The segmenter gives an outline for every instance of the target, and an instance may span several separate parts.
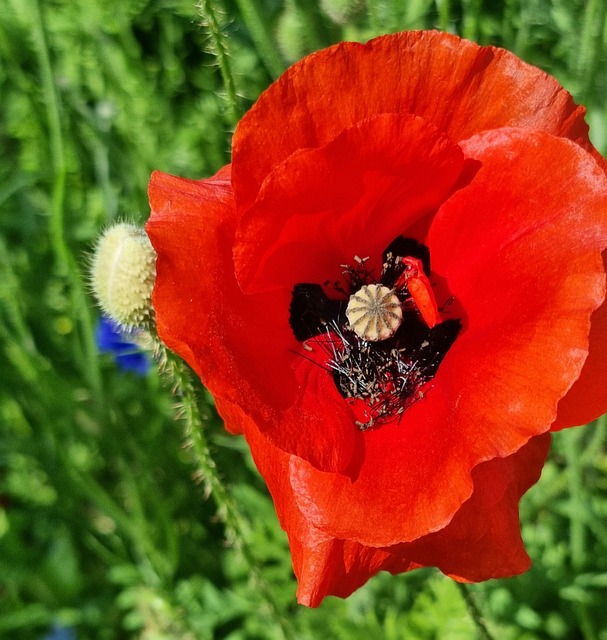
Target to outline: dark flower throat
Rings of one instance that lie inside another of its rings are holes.
[[[422,318],[406,288],[395,292],[402,304],[403,318],[401,325],[389,339],[373,342],[363,339],[350,328],[345,312],[349,297],[363,286],[375,283],[392,289],[404,270],[402,259],[408,257],[420,259],[427,278],[431,276],[429,249],[412,238],[397,237],[384,251],[381,275],[377,280],[365,267],[366,259],[355,258],[355,265],[342,265],[343,277],[340,281],[317,284],[301,283],[294,286],[290,307],[290,325],[297,340],[303,343],[306,350],[318,348],[324,352],[324,367],[332,376],[339,393],[349,401],[363,400],[363,411],[356,423],[360,429],[367,429],[401,417],[405,410],[424,395],[423,386],[434,377],[441,362],[459,334],[462,325],[459,319],[447,319],[430,329]]]

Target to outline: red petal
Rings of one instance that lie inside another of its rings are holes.
[[[465,435],[453,429],[453,407],[437,389],[430,389],[426,396],[408,409],[399,423],[388,423],[377,429],[364,432],[365,440],[364,459],[358,476],[354,482],[342,476],[319,473],[303,461],[294,458],[291,467],[291,484],[296,494],[298,506],[311,524],[333,537],[354,540],[366,546],[388,546],[415,539],[446,526],[460,506],[470,497],[473,489],[470,471],[479,462],[466,449]]]
[[[364,547],[355,542],[331,538],[311,525],[304,514],[298,508],[293,491],[289,483],[289,467],[296,458],[274,447],[249,420],[245,433],[256,464],[268,486],[281,524],[288,534],[294,571],[298,580],[297,602],[312,607],[318,606],[326,595],[338,595],[344,598],[363,584],[373,575],[383,568],[397,573],[413,568],[407,558],[399,559],[387,550]]]
[[[288,532],[294,569],[298,579],[298,601],[308,606],[318,606],[326,595],[347,596],[381,570],[399,573],[422,566],[435,566],[457,579],[472,581],[515,575],[527,569],[529,561],[520,537],[517,503],[521,496],[539,477],[549,447],[549,435],[534,438],[515,454],[505,459],[498,458],[480,465],[473,471],[474,493],[442,531],[424,536],[415,542],[387,548],[367,547],[356,542],[332,537],[314,527],[299,508],[289,481],[289,467],[297,464],[295,458],[275,449],[250,422],[245,432],[255,460],[271,491],[282,526]],[[443,489],[450,484],[450,478],[443,478]],[[378,494],[384,488],[377,486]]]
[[[283,448],[301,455],[321,469],[344,471],[351,468],[360,435],[352,426],[351,413],[324,370],[308,363],[297,354],[301,348],[292,335],[288,322],[290,289],[275,290],[269,295],[244,295],[236,282],[232,266],[232,250],[236,218],[231,189],[225,172],[209,180],[192,181],[155,172],[148,188],[152,213],[146,229],[157,253],[157,275],[153,298],[158,334],[165,344],[182,356],[196,371],[212,394],[241,407],[256,420],[261,429]],[[228,430],[239,431],[243,427],[231,416],[224,416]]]
[[[426,566],[434,566],[455,579],[471,582],[517,575],[528,569],[530,563],[520,535],[518,503],[524,492],[538,480],[549,448],[550,438],[545,435],[533,439],[518,452],[506,459],[496,459],[482,464],[473,471],[475,489],[472,496],[443,530],[426,536],[415,542],[387,548],[370,548],[352,541],[328,538],[311,526],[306,539],[294,556],[299,561],[298,582],[298,599],[300,603],[317,607],[326,595],[348,596],[379,571],[384,570],[395,574]]]
[[[539,478],[550,444],[550,436],[546,434],[531,439],[521,450],[506,458],[497,458],[481,464],[473,470],[474,494],[461,508],[446,528],[392,552],[406,553],[420,566],[436,566],[448,575],[462,581],[473,582],[516,575],[528,570],[530,563],[520,535],[518,504],[521,497]]]
[[[556,417],[556,405],[577,378],[586,357],[590,314],[604,299],[604,274],[600,254],[607,240],[607,180],[592,158],[571,142],[537,132],[502,130],[485,134],[466,143],[467,151],[483,163],[469,186],[455,193],[436,215],[428,238],[435,272],[464,310],[464,329],[442,363],[424,398],[408,408],[401,423],[365,433],[365,458],[355,483],[333,475],[315,473],[303,462],[292,469],[292,481],[300,508],[315,526],[336,538],[348,538],[370,546],[385,546],[412,540],[445,526],[472,491],[471,470],[482,461],[513,454],[531,437],[547,431]]]
[[[458,141],[484,130],[507,126],[537,129],[571,139],[591,150],[583,117],[586,110],[575,105],[570,96],[554,79],[505,50],[479,46],[446,33],[416,31],[380,37],[366,44],[342,43],[309,56],[292,67],[263,94],[237,127],[233,143],[234,183],[239,208],[251,206],[263,181],[275,167],[298,149],[321,147],[344,130],[367,118],[383,113],[410,113],[420,116]]]
[[[607,410],[607,303],[603,303],[591,316],[591,326],[589,338],[589,354],[584,364],[581,374],[565,397],[559,402],[557,419],[552,426],[553,431],[567,427],[581,425],[597,419]],[[605,267],[607,272],[607,254],[603,253]]]
[[[448,370],[459,381],[453,394],[462,394],[461,387],[475,389],[476,414],[495,412],[501,421],[500,435],[487,436],[504,447],[510,423],[516,432],[524,425],[553,422],[557,404],[578,377],[588,354],[588,335],[591,314],[603,302],[605,294],[605,273],[600,253],[607,243],[607,195],[603,173],[577,146],[539,133],[505,130],[481,135],[461,144],[484,164],[469,188],[457,193],[436,217],[430,237],[434,268],[447,278],[449,289],[466,310],[468,328],[449,355],[468,362],[461,370]],[[607,395],[603,384],[607,355],[607,313],[601,308],[593,314],[592,349],[583,377],[559,406],[561,427],[584,418],[594,418],[607,410]],[[487,381],[501,377],[503,381],[499,394],[488,394]],[[534,161],[546,169],[541,172],[525,171]]]
[[[234,252],[238,280],[247,293],[279,286],[291,287],[298,282],[322,282],[340,279],[344,264],[352,264],[355,256],[375,258],[375,267],[379,269],[382,252],[389,243],[423,216],[436,209],[451,192],[463,166],[463,157],[459,148],[420,119],[407,115],[384,114],[362,122],[344,131],[322,148],[302,150],[275,168],[269,176],[254,206],[245,213],[239,224]]]

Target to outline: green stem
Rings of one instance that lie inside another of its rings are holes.
[[[56,93],[42,14],[38,0],[35,0],[32,5],[33,27],[32,33],[39,64],[49,133],[52,163],[54,175],[49,228],[51,243],[57,260],[60,273],[65,276],[68,271],[68,256],[69,252],[64,237],[64,221],[63,217],[65,193],[66,167],[61,124],[59,101]]]
[[[583,467],[580,461],[582,450],[580,438],[584,436],[582,430],[573,430],[568,434],[567,443],[563,446],[563,450],[567,464],[567,472],[569,496],[570,534],[570,550],[572,567],[577,571],[583,568],[586,558],[586,531],[584,505],[585,501],[583,493]]]
[[[586,510],[587,500],[584,490],[584,466],[583,445],[584,431],[574,429],[571,433],[567,434],[567,442],[562,444],[567,466],[567,471],[569,498],[568,510],[570,518],[569,542],[571,559],[571,566],[578,572],[584,569],[588,555],[586,547],[587,539],[587,514]],[[585,638],[589,640],[597,640],[597,635],[586,602],[579,602],[574,604],[574,609]]]
[[[480,20],[482,12],[482,0],[463,0],[462,3],[463,7],[462,36],[469,39],[476,41],[479,39],[480,26]]]
[[[293,4],[300,9],[300,14],[302,21],[302,27],[305,31],[306,41],[313,52],[325,47],[330,41],[330,35],[325,28],[318,9],[318,3],[314,0],[292,0]]]
[[[251,531],[249,523],[242,515],[220,476],[212,456],[205,436],[206,424],[199,407],[196,392],[189,369],[185,363],[164,349],[162,355],[169,378],[174,385],[174,392],[180,398],[181,412],[186,428],[185,434],[187,444],[192,453],[196,466],[195,478],[203,482],[207,491],[212,497],[216,505],[218,515],[225,526],[228,538],[240,552],[247,564],[257,588],[268,606],[272,617],[279,626],[286,640],[294,640],[294,636],[288,623],[283,617],[267,583],[262,576],[250,544]]]
[[[115,522],[117,526],[133,544],[133,549],[139,560],[139,564],[146,583],[151,586],[157,586],[160,582],[160,575],[166,574],[166,559],[161,551],[154,547],[150,538],[146,533],[137,514],[127,513],[120,507],[101,484],[89,474],[83,474],[70,462],[67,455],[62,451],[61,460],[73,486],[78,488],[78,492]]]
[[[484,618],[476,600],[476,598],[468,584],[455,582],[459,589],[463,599],[467,607],[468,612],[476,627],[478,634],[479,640],[494,640],[486,625]]]
[[[517,54],[521,59],[525,57],[528,45],[530,32],[530,26],[533,22],[531,12],[527,2],[522,2],[520,6],[519,15],[519,19],[520,27],[517,32],[513,44],[513,52]]]
[[[584,640],[600,640],[595,630],[595,624],[592,616],[589,612],[589,608],[587,603],[579,602],[574,602],[572,605],[579,623],[580,629]]]
[[[235,125],[242,115],[240,109],[235,87],[234,77],[228,52],[226,42],[219,23],[216,10],[213,4],[213,0],[199,0],[196,6],[200,15],[210,34],[213,46],[213,52],[217,59],[225,89],[230,121]]]
[[[367,10],[370,24],[373,35],[378,35],[386,28],[382,19],[381,2],[378,0],[367,0]]]
[[[513,26],[516,20],[517,8],[515,5],[518,0],[504,0],[503,10],[501,24],[501,32],[503,41],[507,47],[512,47],[514,39]]]
[[[272,36],[268,23],[267,17],[261,13],[261,6],[258,0],[236,0],[241,16],[249,32],[254,43],[258,54],[270,75],[274,79],[281,75],[285,69],[285,64]]]
[[[445,31],[449,31],[450,21],[451,20],[450,13],[450,0],[436,0],[439,16],[439,29]]]
[[[599,457],[604,449],[607,439],[607,414],[605,414],[592,423],[591,422],[590,428],[592,431],[592,437],[590,441],[583,451],[581,463],[585,466],[593,464]]]
[[[52,191],[49,227],[49,235],[59,275],[66,278],[70,291],[71,301],[77,317],[80,331],[80,346],[83,357],[82,367],[85,377],[100,403],[103,403],[101,378],[95,345],[91,314],[88,308],[85,295],[81,284],[79,268],[65,240],[65,232],[64,215],[67,172],[62,130],[59,99],[55,87],[54,78],[41,8],[39,1],[35,0],[32,4],[32,37],[38,60],[49,134],[52,166],[54,178]]]
[[[582,91],[582,99],[585,103],[590,96],[591,91],[595,83],[598,62],[601,57],[603,42],[603,34],[607,12],[607,0],[589,0],[586,4],[582,32],[580,42],[580,48],[579,63],[577,71],[579,77],[584,78],[584,85]]]

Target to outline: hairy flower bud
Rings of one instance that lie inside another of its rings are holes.
[[[119,223],[106,230],[99,240],[94,253],[91,266],[91,280],[93,291],[102,310],[113,320],[123,326],[131,328],[144,326],[149,323],[152,311],[151,296],[156,274],[155,266],[156,254],[144,230],[128,223]]]

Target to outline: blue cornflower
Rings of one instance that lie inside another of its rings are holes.
[[[117,365],[124,371],[128,371],[133,372],[139,375],[144,375],[149,371],[150,365],[150,360],[146,353],[142,351],[141,347],[130,339],[134,332],[124,331],[109,318],[102,316],[97,325],[95,336],[97,345],[100,353],[112,355]]]
[[[67,627],[56,623],[48,633],[43,638],[43,640],[76,640],[76,636],[75,632],[71,627]]]

